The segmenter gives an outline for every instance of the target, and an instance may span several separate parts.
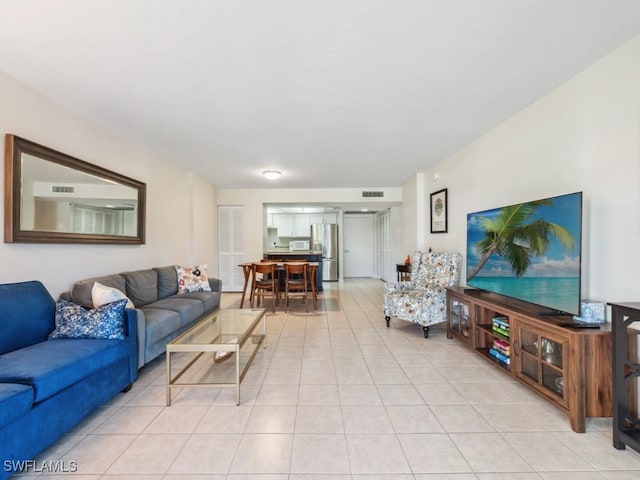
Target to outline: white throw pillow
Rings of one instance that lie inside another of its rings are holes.
[[[92,288],[91,295],[92,293],[92,300],[94,308],[97,308],[101,306],[119,300],[126,299],[127,301],[125,308],[135,308],[133,303],[123,292],[118,289],[104,285],[98,282],[95,282]]]

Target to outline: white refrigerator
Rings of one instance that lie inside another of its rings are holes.
[[[322,249],[322,277],[323,281],[338,281],[338,269],[339,265],[338,254],[338,224],[311,224],[311,243],[314,250],[318,248]]]

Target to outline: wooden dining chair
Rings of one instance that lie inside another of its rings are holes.
[[[279,292],[284,292],[284,268],[282,265],[285,260],[283,259],[268,259],[264,258],[260,260],[260,262],[273,263],[277,263],[276,270],[276,277],[278,284]]]
[[[284,262],[285,272],[285,311],[288,311],[289,301],[291,297],[299,296],[304,298],[305,305],[305,309],[308,313],[308,264],[299,262],[292,263]]]
[[[278,280],[276,274],[277,263],[273,262],[252,263],[252,295],[251,304],[253,309],[255,300],[256,305],[264,304],[264,298],[269,294],[272,298],[272,310],[275,314],[275,308],[279,301],[279,291]]]

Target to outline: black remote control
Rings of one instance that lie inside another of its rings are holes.
[[[599,329],[601,325],[597,324],[590,323],[584,322],[574,321],[572,322],[565,322],[558,324],[562,327],[568,328],[585,329]]]

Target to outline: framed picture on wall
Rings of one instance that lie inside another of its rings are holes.
[[[430,194],[430,209],[431,227],[430,229],[431,233],[447,233],[447,190],[446,188]]]

